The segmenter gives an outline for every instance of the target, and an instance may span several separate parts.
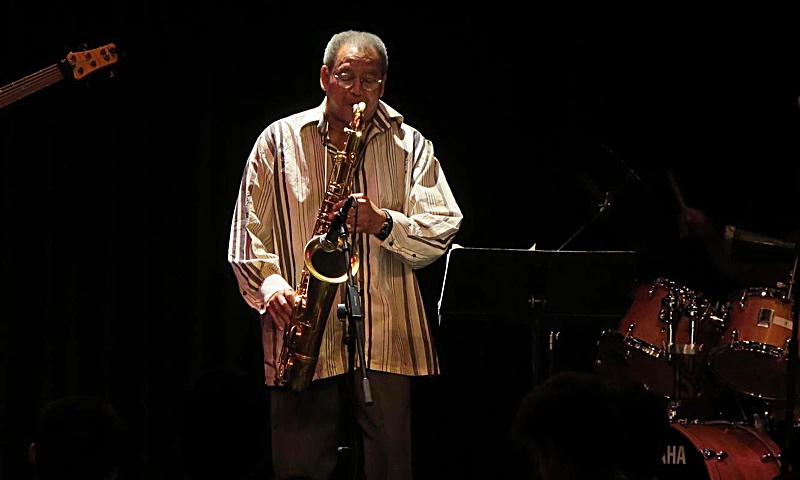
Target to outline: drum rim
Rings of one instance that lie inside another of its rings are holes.
[[[649,282],[642,282],[641,285],[659,286],[665,288],[675,291],[683,296],[687,296],[693,298],[699,298],[706,299],[705,295],[701,292],[693,289],[685,284],[671,280],[665,277],[658,277]]]
[[[738,341],[719,345],[712,349],[709,355],[708,362],[708,367],[719,381],[736,391],[754,398],[772,401],[786,401],[786,395],[781,396],[771,395],[766,393],[743,387],[733,380],[721,374],[715,363],[727,351],[734,351],[762,354],[773,359],[778,359],[785,358],[786,355],[783,349],[766,343],[750,341]],[[795,397],[800,399],[800,391]]]
[[[734,291],[729,294],[727,298],[727,303],[730,304],[744,297],[757,296],[763,298],[770,298],[785,301],[793,301],[794,294],[791,299],[789,296],[788,287],[749,286]]]
[[[600,342],[604,342],[607,340],[618,341],[623,345],[634,349],[643,353],[656,360],[665,360],[667,356],[667,352],[646,341],[630,336],[624,335],[617,331],[611,330],[605,330],[601,333]]]
[[[714,359],[725,353],[725,350],[730,350],[743,352],[764,354],[777,359],[785,357],[787,354],[784,349],[767,343],[744,340],[738,340],[715,346],[709,354],[709,363],[713,363]]]

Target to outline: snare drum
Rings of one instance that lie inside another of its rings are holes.
[[[599,349],[596,370],[603,375],[624,376],[644,384],[649,388],[671,398],[677,396],[682,399],[695,398],[701,389],[700,375],[706,363],[708,349],[714,345],[723,327],[714,307],[700,293],[667,279],[659,278],[653,282],[640,284],[634,288],[634,299],[616,331],[603,331],[598,345]],[[676,380],[680,388],[676,389]]]
[[[786,289],[774,288],[750,287],[732,294],[724,308],[725,326],[719,345],[710,354],[710,368],[722,382],[740,392],[753,396],[770,400],[785,400],[785,393],[789,341],[792,331],[792,304]],[[800,387],[796,390],[800,396]]]
[[[742,480],[764,480],[777,478],[781,472],[780,459],[781,449],[764,431],[740,423],[724,421],[688,422],[672,422],[665,450],[657,477],[660,480],[708,479],[713,480],[737,479]]]

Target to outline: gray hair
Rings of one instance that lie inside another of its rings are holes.
[[[325,49],[323,59],[323,63],[329,70],[333,71],[336,56],[342,46],[347,45],[353,46],[364,49],[373,49],[378,53],[381,64],[382,75],[386,73],[388,68],[388,58],[385,44],[377,35],[363,31],[348,30],[333,35],[329,41]]]

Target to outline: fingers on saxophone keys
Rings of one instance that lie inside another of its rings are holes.
[[[289,327],[291,323],[290,318],[283,318],[277,322],[276,325],[278,329],[278,330],[283,331],[289,328]]]
[[[291,315],[288,315],[282,311],[275,311],[269,315],[274,326],[279,330],[283,330],[289,326],[291,319]]]
[[[280,294],[276,295],[276,301],[280,310],[286,310],[288,303],[285,291]]]

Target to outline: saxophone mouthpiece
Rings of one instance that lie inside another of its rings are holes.
[[[356,113],[360,111],[363,111],[366,107],[366,106],[365,102],[361,102],[357,104],[355,104],[353,105],[353,109],[354,113]]]

